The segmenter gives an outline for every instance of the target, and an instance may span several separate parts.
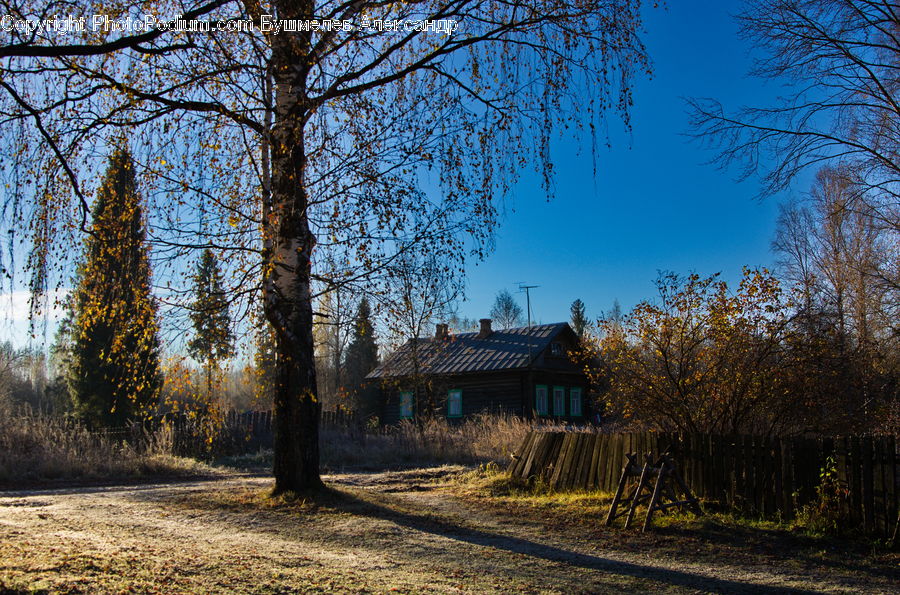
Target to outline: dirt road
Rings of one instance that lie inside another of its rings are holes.
[[[263,494],[272,487],[270,478],[243,476],[196,482],[0,493],[0,591],[101,592],[226,592],[271,593],[336,591],[341,592],[666,592],[779,593],[834,592],[895,593],[900,574],[847,564],[837,568],[831,563],[777,552],[752,564],[723,557],[712,565],[709,556],[676,555],[632,548],[625,550],[587,533],[550,532],[533,518],[477,505],[454,496],[454,486],[434,481],[456,469],[442,469],[394,473],[333,475],[325,478],[334,488],[330,497],[316,503],[271,503]]]

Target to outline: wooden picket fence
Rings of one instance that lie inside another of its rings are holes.
[[[363,424],[363,420],[359,415],[354,412],[343,409],[337,409],[333,410],[322,410],[321,415],[321,425],[324,427],[347,428],[355,427]]]
[[[168,416],[167,420],[175,428],[174,445],[176,453],[188,456],[230,455],[255,452],[261,449],[272,448],[274,443],[274,416],[272,410],[243,411],[230,410],[225,413],[222,427],[216,432],[212,445],[208,441],[208,435],[191,419],[184,415]],[[344,410],[323,411],[321,413],[321,428],[354,429],[362,426],[361,418],[352,412]]]
[[[555,490],[615,490],[627,452],[659,454],[668,449],[673,455],[692,491],[703,500],[754,514],[792,518],[799,508],[815,500],[823,469],[831,468],[837,479],[848,522],[868,534],[890,537],[897,523],[900,474],[896,440],[892,437],[852,436],[833,438],[778,438],[740,435],[688,434],[647,432],[615,434],[534,431],[527,436],[509,468],[513,475],[521,478],[540,477]]]
[[[231,409],[226,416],[226,424],[252,428],[263,433],[273,433],[273,410],[240,412]],[[342,409],[321,410],[321,425],[328,427],[343,427],[361,424],[361,419],[355,412]]]

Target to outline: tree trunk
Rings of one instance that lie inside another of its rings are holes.
[[[212,405],[212,381],[213,365],[213,361],[210,357],[206,364],[207,379],[206,377],[207,391],[207,408],[211,409]]]
[[[314,353],[310,275],[315,239],[310,229],[307,210],[309,203],[304,174],[307,163],[304,141],[304,127],[310,112],[306,97],[307,55],[310,41],[308,33],[284,33],[272,36],[271,72],[275,83],[275,99],[271,149],[271,212],[267,222],[266,243],[264,247],[265,275],[264,292],[266,316],[275,329],[276,358],[274,469],[276,492],[305,491],[320,488],[318,435],[320,404],[318,400]],[[311,19],[312,7],[308,2],[285,2],[277,2],[277,18]]]

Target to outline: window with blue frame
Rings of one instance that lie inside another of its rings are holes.
[[[583,415],[582,406],[582,389],[579,387],[570,388],[570,416],[575,417],[580,417]]]
[[[566,392],[564,387],[558,386],[553,386],[553,415],[559,417],[566,416],[565,404],[566,399],[565,396]]]
[[[462,416],[462,391],[459,389],[452,389],[448,391],[447,406],[447,416],[451,418],[460,417]]]
[[[547,416],[549,412],[548,403],[548,387],[545,385],[537,385],[535,388],[535,411],[537,416]]]
[[[400,394],[400,419],[413,419],[413,391],[402,391]]]

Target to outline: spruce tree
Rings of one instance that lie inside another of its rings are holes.
[[[71,333],[71,354],[67,375],[67,382],[76,412],[93,426],[122,427],[129,421],[147,416],[155,406],[162,380],[160,369],[157,309],[150,292],[151,274],[142,209],[130,153],[119,148],[112,155],[93,208],[91,236],[86,240],[84,261],[78,272],[78,282],[74,297],[74,321]]]
[[[262,313],[259,313],[254,336],[255,349],[254,360],[254,407],[272,408],[277,387],[276,364],[276,355],[277,351],[274,331],[265,319]]]
[[[358,395],[362,394],[361,390],[363,386],[366,375],[378,365],[378,348],[371,316],[371,309],[367,299],[363,297],[358,307],[352,340],[347,350],[345,360],[346,380],[349,391]],[[362,409],[368,409],[371,404],[367,403],[360,403]]]
[[[588,322],[585,310],[585,306],[581,299],[576,299],[571,305],[571,324],[574,331],[579,339],[583,339]]]
[[[218,367],[218,362],[234,356],[234,336],[231,330],[229,307],[222,284],[222,275],[218,261],[212,251],[208,248],[203,251],[194,276],[194,286],[195,298],[190,316],[195,332],[187,347],[190,355],[206,368],[207,399],[211,398],[214,373]]]

